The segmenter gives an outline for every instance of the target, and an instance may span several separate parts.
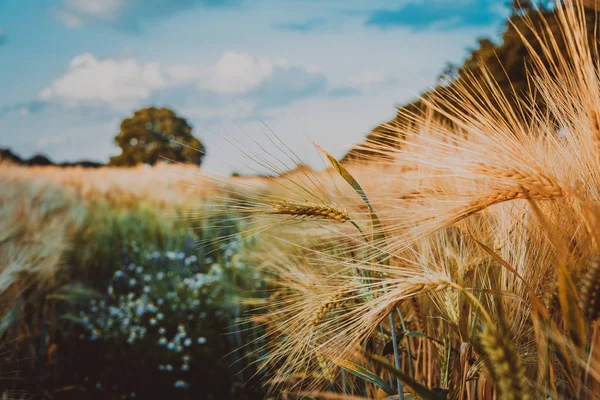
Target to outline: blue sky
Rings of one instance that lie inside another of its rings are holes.
[[[410,100],[432,84],[446,62],[460,62],[479,36],[497,37],[508,11],[495,0],[382,0],[362,1],[338,0],[2,0],[0,8],[0,147],[8,147],[24,157],[43,152],[58,162],[85,159],[104,161],[120,151],[112,144],[121,120],[138,108],[149,105],[168,106],[192,123],[195,134],[208,148],[204,168],[210,172],[222,174],[247,168],[231,149],[236,143],[267,142],[264,122],[283,142],[316,167],[319,159],[310,144],[312,139],[336,156],[341,156],[379,123],[394,116],[394,106]]]

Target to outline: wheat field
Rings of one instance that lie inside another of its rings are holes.
[[[243,207],[230,206],[239,212],[251,214],[261,233],[261,243],[254,255],[258,266],[270,276],[274,291],[253,321],[264,330],[266,353],[259,361],[273,395],[288,398],[355,399],[360,398],[484,399],[596,398],[600,395],[599,270],[600,86],[596,47],[587,40],[585,16],[580,2],[567,2],[556,6],[560,32],[552,31],[546,22],[537,32],[537,43],[526,43],[532,60],[529,70],[531,102],[521,101],[516,110],[489,75],[483,82],[474,78],[442,91],[437,97],[424,99],[429,111],[404,115],[411,124],[389,126],[395,137],[375,137],[363,146],[373,159],[342,165],[323,151],[332,168],[319,174],[308,171],[272,180],[269,196],[258,196]],[[545,108],[534,107],[533,97],[541,95]],[[556,42],[565,41],[568,52],[561,52]],[[549,68],[541,60],[551,60]]]
[[[113,210],[139,210],[140,203],[171,216],[148,224],[147,231],[165,241],[180,220],[217,231],[207,220],[228,216],[227,223],[242,228],[217,235],[213,243],[225,243],[232,238],[253,239],[239,254],[251,271],[267,283],[258,290],[235,294],[234,306],[247,306],[247,313],[234,315],[238,332],[252,332],[236,342],[239,356],[258,368],[247,381],[260,376],[272,399],[597,399],[600,395],[600,75],[596,46],[588,41],[583,2],[560,2],[555,13],[561,31],[553,31],[547,23],[536,29],[536,43],[526,43],[532,61],[529,67],[530,101],[520,101],[516,109],[491,77],[467,79],[425,100],[426,112],[405,114],[408,124],[388,126],[394,137],[374,137],[363,145],[372,158],[341,163],[317,146],[329,168],[319,172],[303,167],[279,176],[223,179],[206,176],[191,168],[170,165],[154,168],[86,170],[0,166],[1,185],[10,189],[0,193],[1,214],[0,292],[3,315],[7,313],[19,295],[50,293],[70,247],[83,245],[77,238],[82,226],[104,225],[99,202]],[[94,256],[78,257],[71,274],[78,277],[110,243],[110,229],[86,245]],[[40,327],[25,320],[8,338],[15,340]],[[280,155],[264,154],[263,166],[272,166]],[[557,44],[559,38],[568,48],[562,53]],[[287,154],[297,167],[303,162]],[[546,107],[535,107],[539,96]]]
[[[197,168],[174,165],[133,168],[98,168],[23,167],[5,163],[0,165],[0,344],[2,354],[0,365],[0,394],[6,398],[77,398],[106,395],[105,387],[112,388],[115,398],[143,397],[163,390],[166,397],[183,391],[192,396],[189,382],[193,376],[199,393],[233,393],[232,385],[249,377],[223,376],[228,366],[245,353],[235,351],[242,343],[241,338],[222,335],[233,326],[240,305],[234,300],[249,283],[235,281],[246,274],[246,265],[237,261],[241,239],[224,239],[217,236],[230,231],[229,237],[236,237],[236,221],[228,222],[222,214],[210,220],[211,197],[226,192],[227,182],[202,175]],[[184,353],[179,371],[154,379],[155,385],[139,385],[173,362],[173,357],[160,343],[172,335],[171,342],[189,342],[193,333],[196,349]],[[182,322],[187,325],[187,338],[181,335]],[[202,321],[181,319],[192,314]],[[128,375],[135,372],[141,380],[131,380]]]

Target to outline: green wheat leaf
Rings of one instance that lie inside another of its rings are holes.
[[[379,387],[389,395],[394,394],[394,390],[387,382],[382,379],[376,374],[350,361],[346,360],[341,360],[336,362],[337,365],[352,374],[358,377]]]

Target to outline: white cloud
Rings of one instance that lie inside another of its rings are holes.
[[[79,27],[89,20],[104,21],[113,21],[117,19],[124,6],[133,1],[129,0],[63,0],[62,4],[54,8],[54,13],[59,20],[69,27]]]
[[[199,120],[207,120],[211,119],[220,120],[224,118],[231,119],[242,118],[250,116],[254,112],[256,104],[250,100],[246,100],[240,103],[228,103],[217,107],[203,106],[197,106],[183,107],[179,109],[180,113],[187,118],[193,118]]]
[[[138,30],[141,22],[145,19],[160,18],[198,6],[202,6],[206,8],[224,8],[237,6],[240,0],[56,0],[51,9],[55,17],[66,26],[73,28],[91,24],[102,24],[120,28],[118,29]]]
[[[202,77],[198,83],[200,88],[209,90],[219,94],[243,94],[255,88],[266,79],[272,75],[275,64],[265,58],[255,59],[247,54],[235,52],[227,52],[219,59],[217,63],[207,76]]]
[[[56,18],[60,21],[66,26],[70,28],[75,28],[79,27],[84,24],[82,18],[74,14],[68,12],[57,10],[56,9],[55,14]]]
[[[158,63],[151,63],[141,64],[132,59],[120,60],[107,59],[99,60],[92,54],[86,53],[76,57],[70,62],[67,72],[39,94],[40,99],[46,101],[57,101],[68,106],[106,104],[117,110],[127,109],[150,97],[153,90],[166,87],[167,83]]]
[[[98,59],[88,52],[73,58],[69,64],[67,71],[39,94],[39,100],[58,103],[69,107],[104,105],[118,111],[125,111],[154,98],[152,96],[162,89],[185,89],[196,88],[198,94],[209,92],[211,99],[239,100],[249,96],[270,97],[276,96],[278,102],[287,102],[289,97],[310,95],[310,85],[314,85],[315,78],[325,83],[324,75],[307,72],[304,68],[290,66],[286,60],[278,59],[272,61],[266,58],[256,58],[244,53],[236,52],[225,52],[213,66],[191,65],[164,66],[157,62],[142,63],[132,59]],[[255,99],[262,104],[269,104],[268,99]]]
[[[176,65],[168,68],[166,72],[172,84],[195,82],[198,88],[222,95],[243,95],[258,87],[262,83],[273,76],[276,70],[286,70],[292,68],[286,59],[280,58],[273,60],[265,58],[257,58],[245,53],[233,51],[228,51],[223,54],[213,66]]]
[[[101,18],[110,18],[124,6],[127,2],[127,0],[65,0],[64,5],[74,11],[83,14]]]

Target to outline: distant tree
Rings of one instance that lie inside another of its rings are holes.
[[[28,160],[24,160],[24,164],[30,166],[47,166],[54,165],[54,163],[46,156],[42,154],[35,154],[33,157]]]
[[[19,165],[23,163],[23,159],[16,154],[12,152],[9,148],[0,148],[0,162],[5,162]]]
[[[121,149],[121,154],[111,158],[110,165],[119,166],[131,166],[141,163],[153,165],[160,160],[196,164],[200,165],[205,154],[204,147],[200,141],[192,135],[192,128],[185,119],[178,116],[171,110],[167,108],[160,108],[150,107],[136,111],[133,116],[122,121],[119,134],[115,138],[115,142]]]

